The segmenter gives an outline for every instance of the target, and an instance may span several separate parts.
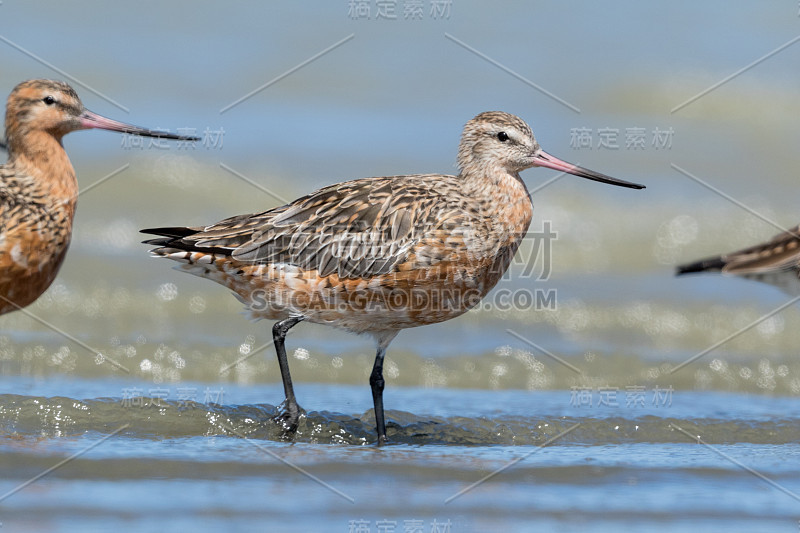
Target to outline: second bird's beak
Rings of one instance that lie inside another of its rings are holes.
[[[113,120],[95,113],[85,109],[78,118],[83,128],[88,129],[94,128],[120,132],[135,135],[166,139],[190,141],[199,141],[200,137],[173,134],[168,132],[153,130],[136,126]]]
[[[587,169],[578,166],[559,159],[547,153],[542,150],[538,150],[534,156],[534,163],[535,165],[560,171],[588,179],[614,185],[619,186],[637,189],[644,189],[646,186],[618,179]]]

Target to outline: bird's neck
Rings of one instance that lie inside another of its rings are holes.
[[[469,194],[474,197],[513,197],[512,201],[528,195],[527,189],[519,174],[500,166],[487,165],[473,170],[462,170],[461,176],[465,194]]]
[[[73,205],[77,196],[78,188],[75,172],[61,142],[61,137],[57,138],[44,131],[30,131],[21,136],[8,135],[9,164],[19,172],[26,174],[33,178],[54,202],[66,202]]]
[[[514,239],[518,241],[524,236],[532,218],[533,205],[527,189],[519,174],[502,167],[485,167],[479,172],[462,172],[461,176],[464,192],[478,202],[484,215],[493,220],[507,231],[515,235]]]

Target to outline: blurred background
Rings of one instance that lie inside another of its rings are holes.
[[[193,147],[152,143],[99,131],[74,133],[64,140],[83,190],[125,165],[131,166],[80,196],[72,247],[56,284],[31,310],[103,350],[114,344],[136,346],[138,353],[160,343],[182,346],[208,342],[224,348],[269,340],[269,324],[251,324],[236,315],[241,305],[215,284],[171,271],[169,262],[150,259],[137,231],[143,227],[208,224],[230,215],[266,210],[318,187],[352,178],[422,172],[453,172],[462,124],[480,111],[500,109],[528,120],[543,147],[561,158],[649,187],[638,193],[567,176],[535,193],[533,231],[549,220],[557,236],[551,251],[549,280],[518,279],[535,254],[521,254],[500,289],[557,289],[557,310],[512,309],[473,313],[446,324],[403,333],[393,347],[426,356],[454,352],[484,353],[504,344],[519,344],[503,330],[511,324],[547,347],[573,353],[598,348],[669,360],[698,350],[786,301],[776,289],[717,276],[673,279],[674,264],[756,243],[779,230],[670,167],[674,164],[786,228],[799,222],[791,193],[793,149],[800,135],[796,124],[799,46],[791,44],[763,60],[794,37],[799,7],[787,2],[757,9],[712,2],[701,5],[644,5],[638,2],[565,6],[555,3],[508,3],[489,9],[473,2],[427,3],[420,13],[412,2],[284,2],[258,7],[248,3],[198,7],[188,3],[87,4],[80,9],[56,3],[3,2],[0,95],[27,78],[50,77],[72,82],[89,109],[134,124],[194,132],[204,139]],[[723,350],[784,354],[800,340],[799,315],[792,308]],[[21,313],[1,317],[3,334],[14,345],[35,339],[47,346],[64,341]],[[370,344],[323,327],[304,326],[303,340],[321,353],[372,349]],[[523,174],[531,191],[557,174],[533,168]],[[719,83],[760,58],[764,59],[723,84]]]
[[[645,184],[643,192],[617,188],[566,176],[538,190],[557,173],[533,168],[522,174],[535,200],[533,232],[549,225],[557,234],[548,257],[538,254],[530,238],[496,291],[555,291],[555,307],[498,306],[495,299],[453,322],[402,332],[388,351],[386,406],[416,413],[438,412],[421,388],[453,389],[454,414],[465,403],[459,390],[558,391],[562,407],[570,407],[570,387],[658,386],[688,391],[800,396],[800,365],[795,356],[800,337],[800,312],[791,306],[672,375],[668,370],[785,303],[789,297],[766,285],[716,275],[674,278],[674,265],[758,243],[780,231],[798,223],[795,162],[800,135],[800,16],[798,2],[534,2],[420,1],[180,2],[71,3],[4,0],[0,5],[0,96],[24,79],[46,77],[70,82],[90,110],[127,122],[200,135],[196,146],[152,143],[101,131],[75,132],[63,140],[82,188],[70,252],[56,282],[28,311],[91,347],[88,351],[26,314],[0,316],[0,370],[7,392],[28,397],[115,398],[163,386],[173,402],[180,387],[193,387],[198,402],[240,405],[282,400],[272,346],[245,358],[271,340],[270,323],[251,323],[239,314],[242,306],[219,285],[172,270],[173,262],[149,258],[139,228],[209,224],[231,215],[267,210],[324,185],[353,178],[411,173],[453,173],[462,124],[483,110],[504,110],[526,119],[544,149],[561,158],[616,177]],[[293,330],[287,342],[300,404],[307,409],[361,413],[372,407],[367,380],[374,348],[370,340],[306,323]],[[507,329],[583,369],[583,375],[574,374]],[[64,430],[32,417],[31,433]],[[106,363],[105,355],[121,362],[129,373]],[[224,399],[203,392],[225,390]]]

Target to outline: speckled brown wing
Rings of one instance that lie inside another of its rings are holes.
[[[789,232],[785,232],[774,237],[768,242],[722,256],[725,264],[721,270],[726,273],[741,275],[795,269],[800,265],[800,230],[800,226]]]
[[[0,314],[32,303],[51,284],[63,261],[70,240],[71,228],[71,216],[74,211],[74,202],[52,206],[51,200],[34,179],[13,167],[0,165],[0,293],[3,297],[0,307]]]
[[[20,175],[14,168],[3,165],[0,169],[0,216],[0,235],[6,235],[8,231],[22,224],[29,224],[34,215],[30,207],[38,203],[44,205],[45,198],[36,196],[32,178],[25,175]]]
[[[800,226],[792,230],[775,236],[769,241],[734,252],[705,259],[678,267],[678,273],[683,274],[707,271],[720,271],[727,274],[747,276],[751,275],[792,270],[800,268]]]
[[[72,216],[74,212],[75,198],[71,197],[61,201],[54,199],[47,188],[34,178],[14,167],[3,165],[0,169],[0,235],[20,234],[30,232],[39,233],[41,238],[50,238],[55,249],[69,242]]]
[[[158,239],[148,242],[173,248],[229,255],[240,263],[273,264],[281,263],[294,265],[304,270],[313,270],[323,277],[336,273],[340,279],[365,279],[393,272],[413,255],[416,267],[425,266],[448,258],[447,240],[459,239],[459,228],[472,227],[474,222],[462,196],[451,192],[458,187],[458,177],[437,175],[412,175],[361,179],[326,187],[279,208],[256,214],[233,217],[203,229],[177,228],[142,231],[174,237],[171,239]]]

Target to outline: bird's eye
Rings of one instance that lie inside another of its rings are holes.
[[[42,100],[45,104],[49,106],[55,104],[56,102],[55,98],[53,96],[49,95],[45,97]]]
[[[509,137],[506,132],[502,131],[497,134],[497,139],[501,142],[505,142],[509,140]]]

